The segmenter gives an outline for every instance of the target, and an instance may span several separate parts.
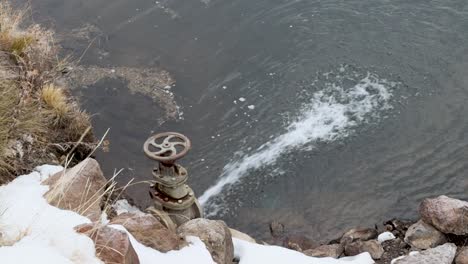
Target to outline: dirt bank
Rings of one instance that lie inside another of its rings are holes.
[[[8,182],[16,176],[29,171],[40,164],[63,164],[67,161],[73,164],[87,156],[95,146],[95,142],[88,114],[81,110],[69,93],[67,87],[58,84],[60,80],[73,60],[58,57],[59,47],[55,41],[53,32],[34,24],[25,25],[23,22],[27,8],[15,10],[4,0],[0,4],[0,152],[0,183]]]

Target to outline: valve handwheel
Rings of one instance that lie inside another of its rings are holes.
[[[157,134],[148,138],[144,144],[143,148],[146,155],[150,158],[161,162],[170,164],[186,155],[186,153],[191,149],[191,143],[189,139],[185,136],[179,133],[173,132],[166,132]]]

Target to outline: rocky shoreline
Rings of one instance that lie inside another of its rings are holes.
[[[198,237],[204,243],[215,263],[222,264],[243,263],[242,259],[236,258],[233,241],[239,240],[260,245],[275,245],[290,249],[311,257],[329,259],[336,259],[367,254],[378,264],[404,264],[411,263],[464,264],[468,263],[468,214],[468,202],[443,196],[425,199],[421,204],[419,210],[422,219],[415,221],[390,220],[381,225],[370,228],[354,228],[347,231],[340,237],[322,245],[299,235],[292,235],[287,233],[283,224],[277,222],[271,223],[270,228],[272,237],[271,241],[257,241],[245,233],[229,228],[223,221],[204,219],[193,219],[174,229],[164,226],[164,222],[151,214],[143,212],[117,195],[109,193],[109,182],[104,176],[96,160],[88,158],[74,167],[54,174],[42,183],[50,189],[44,196],[50,204],[64,210],[70,210],[90,219],[93,222],[75,227],[76,232],[89,236],[96,244],[97,257],[105,263],[141,263],[128,236],[124,233],[109,227],[115,225],[122,225],[139,243],[163,253],[181,250],[189,244],[185,238],[192,236]]]
[[[274,243],[299,251],[307,255],[317,257],[329,257],[338,258],[344,256],[352,256],[364,252],[368,252],[377,264],[436,263],[440,264],[447,263],[464,264],[468,263],[468,202],[452,198],[443,195],[433,198],[425,198],[419,206],[420,219],[416,221],[392,219],[372,228],[357,227],[344,232],[343,236],[321,245],[303,236],[285,234],[283,225],[277,222],[271,223],[270,228]]]

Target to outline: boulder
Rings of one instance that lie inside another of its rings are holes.
[[[328,257],[337,258],[341,256],[341,255],[344,251],[344,247],[340,244],[333,244],[329,245],[322,245],[316,248],[307,250],[303,252],[306,255],[313,257]]]
[[[443,244],[446,242],[446,238],[444,234],[432,226],[420,220],[408,228],[407,232],[406,232],[404,241],[413,247],[420,249],[426,249],[435,247]]]
[[[377,238],[378,234],[377,230],[372,228],[355,228],[351,229],[345,233],[343,235],[341,239],[341,243],[344,244],[358,240],[363,241],[365,241]]]
[[[433,226],[444,233],[449,233],[459,235],[464,235],[468,234],[468,213],[468,202],[463,201],[445,196],[440,196],[438,197],[425,199],[420,205],[419,212],[423,221]]]
[[[132,245],[126,232],[122,231],[106,226],[97,226],[94,224],[83,224],[74,228],[78,233],[82,233],[90,237],[94,241],[96,250],[96,256],[106,264],[139,264],[139,258]]]
[[[175,232],[171,231],[164,226],[153,216],[148,214],[134,213],[123,213],[111,219],[110,224],[122,225],[133,235],[135,239],[145,246],[150,247],[164,253],[173,250],[178,250],[187,245],[185,241],[178,236]]]
[[[282,244],[282,246],[291,249],[301,252],[306,250],[315,248],[319,246],[320,246],[320,244],[312,240],[306,236],[299,234],[289,234],[284,237]]]
[[[270,224],[270,233],[272,237],[277,238],[281,237],[285,235],[285,228],[283,224],[277,221],[272,221]]]
[[[229,229],[231,233],[232,238],[236,238],[242,240],[253,243],[257,243],[255,242],[257,241],[248,235],[244,233],[234,229],[230,228]]]
[[[396,259],[392,260],[391,264],[451,264],[454,260],[457,248],[454,244],[450,243],[446,243],[446,244],[419,252],[412,252],[407,256],[400,257]]]
[[[219,221],[204,219],[193,219],[183,224],[177,228],[177,232],[181,237],[192,236],[199,237],[204,243],[216,263],[221,264],[231,264],[234,256],[234,249],[230,230],[223,221]]]
[[[352,242],[345,245],[344,248],[345,254],[348,256],[354,256],[364,252],[368,252],[374,260],[375,259],[379,259],[383,256],[384,250],[381,244],[376,240],[372,240],[364,241],[358,240],[353,242]]]
[[[101,200],[104,194],[107,181],[104,177],[99,165],[95,159],[88,158],[78,164],[72,168],[55,174],[43,182],[44,185],[49,185],[49,190],[44,196],[47,201],[52,205],[62,209],[73,211],[87,217],[93,221],[99,221],[102,213],[101,208]]]
[[[455,260],[455,264],[468,264],[468,247],[462,247],[459,252]]]

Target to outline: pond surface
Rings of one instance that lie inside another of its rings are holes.
[[[109,128],[110,151],[98,156],[108,176],[121,168],[125,169],[119,177],[123,184],[132,178],[137,182],[151,180],[152,162],[143,155],[141,148],[147,137],[156,132],[177,131],[190,136],[194,149],[180,162],[189,169],[190,182],[211,217],[224,219],[229,225],[263,239],[268,238],[268,223],[275,220],[285,223],[288,228],[317,239],[332,238],[348,226],[370,226],[393,217],[417,218],[417,205],[424,197],[444,194],[466,199],[468,161],[468,3],[464,0],[401,1],[397,0],[228,0],[175,1],[119,0],[42,0],[31,3],[35,21],[51,25],[63,39],[64,50],[78,58],[83,54],[81,64],[108,67],[159,67],[169,71],[176,82],[172,90],[181,112],[178,120],[158,121],[165,113],[151,98],[130,92],[125,81],[106,79],[76,91],[84,107],[93,114],[97,134],[101,135]],[[129,193],[143,208],[150,203],[145,182],[129,187]],[[86,31],[84,42],[74,41],[72,37]]]

